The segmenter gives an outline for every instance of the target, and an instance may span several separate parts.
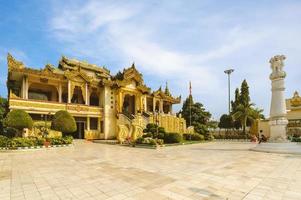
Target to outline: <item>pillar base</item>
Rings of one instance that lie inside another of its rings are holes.
[[[286,128],[288,123],[288,120],[284,118],[281,118],[279,119],[272,120],[269,122],[270,126],[270,135],[269,142],[287,142]]]
[[[269,142],[267,143],[263,143],[259,144],[255,147],[250,149],[252,151],[263,152],[270,153],[287,154],[301,154],[301,144],[297,143],[290,142],[276,143]]]

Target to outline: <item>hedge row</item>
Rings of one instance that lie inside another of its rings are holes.
[[[196,134],[183,134],[183,138],[186,140],[197,141],[201,141],[205,140],[205,137],[203,135],[195,133]]]
[[[71,144],[73,140],[73,137],[71,136],[60,137],[50,138],[44,139],[46,138],[28,137],[24,137],[26,138],[20,137],[9,138],[1,135],[0,136],[0,147],[14,148],[19,147],[28,147],[39,146],[43,146],[46,141],[49,142],[50,145],[54,145]]]
[[[251,139],[251,136],[250,135],[246,135],[239,134],[235,135],[214,135],[214,138],[217,139]]]
[[[301,142],[301,137],[292,137],[291,141],[294,142]]]

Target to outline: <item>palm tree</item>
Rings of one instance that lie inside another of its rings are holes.
[[[264,110],[259,108],[253,108],[253,116],[255,120],[259,119],[257,120],[261,119],[265,119],[265,117],[263,113]]]
[[[246,130],[247,122],[249,119],[252,123],[256,118],[256,116],[254,108],[253,109],[254,104],[250,103],[246,104],[239,104],[236,109],[236,111],[232,116],[234,120],[239,120],[243,128],[243,133],[246,134]]]

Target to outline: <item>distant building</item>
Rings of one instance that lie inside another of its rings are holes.
[[[27,68],[22,62],[18,61],[8,54],[8,74],[7,83],[8,91],[9,109],[22,109],[29,113],[35,121],[44,120],[46,115],[49,120],[54,113],[60,110],[66,110],[74,116],[77,124],[77,130],[74,134],[75,138],[96,139],[109,139],[116,138],[123,139],[127,137],[136,137],[140,136],[147,123],[156,123],[165,128],[165,131],[182,133],[186,131],[186,123],[184,119],[173,114],[172,109],[173,104],[177,104],[181,102],[181,97],[172,97],[166,84],[164,91],[160,88],[156,91],[152,92],[150,88],[145,85],[142,76],[137,70],[134,64],[130,67],[115,75],[111,75],[108,69],[82,61],[62,57],[59,63],[58,67],[48,64],[42,69]]]
[[[286,99],[286,106],[287,114],[286,116],[288,120],[287,130],[287,134],[290,135],[296,134],[301,135],[301,97],[300,97],[298,92],[296,91],[293,96],[292,98]],[[269,136],[270,135],[270,131],[268,123],[268,120],[263,120],[259,122],[258,129],[258,130],[260,134],[260,129],[265,135]]]

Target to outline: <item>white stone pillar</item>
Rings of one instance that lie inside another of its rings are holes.
[[[21,91],[21,98],[25,99],[25,77],[23,77],[22,81],[22,85],[21,88],[22,86]]]
[[[24,76],[22,82],[22,98],[24,99],[28,99],[28,77],[26,76]]]
[[[116,138],[117,134],[117,126],[116,115],[116,111],[114,108],[114,104],[111,103],[111,96],[114,96],[114,92],[111,90],[110,86],[104,86],[103,99],[104,103],[104,107],[103,112],[104,110],[103,117],[103,128],[105,140],[106,139]]]
[[[285,56],[283,55],[277,55],[270,59],[271,66],[272,72],[270,75],[270,79],[272,83],[272,95],[270,111],[270,119],[269,123],[270,127],[270,141],[273,142],[284,142],[287,140],[286,131],[286,127],[288,123],[288,121],[286,117],[286,108],[285,95],[284,90],[285,92],[284,80],[286,76],[286,72],[282,70],[284,65],[283,60],[285,60]]]
[[[144,111],[147,112],[147,96],[145,96],[144,99]]]
[[[100,117],[96,118],[98,119],[97,125],[97,129],[100,133],[101,129],[101,118]]]
[[[69,79],[68,81],[68,103],[71,103],[71,97],[72,99],[71,94],[71,83]]]
[[[159,107],[160,113],[163,113],[163,100],[160,100]]]
[[[58,90],[59,99],[59,103],[63,102],[62,101],[62,85],[63,84],[59,83]]]
[[[85,104],[88,105],[89,105],[88,91],[88,85],[86,82],[85,87]]]
[[[89,132],[90,128],[90,117],[87,117],[87,129]]]
[[[153,101],[153,114],[156,110],[155,111],[156,108],[156,101],[154,96]]]
[[[29,87],[28,80],[28,76],[26,76],[25,79],[26,90],[25,91],[25,99],[28,99],[28,93]]]

